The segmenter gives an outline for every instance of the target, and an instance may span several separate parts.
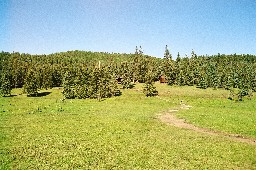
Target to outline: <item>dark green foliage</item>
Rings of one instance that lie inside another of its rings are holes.
[[[4,87],[7,83],[11,87],[18,88],[23,87],[25,93],[32,95],[36,95],[40,89],[45,89],[53,87],[58,87],[63,85],[65,87],[64,94],[67,98],[99,98],[110,97],[114,95],[120,95],[120,91],[117,90],[117,84],[116,79],[120,73],[123,78],[123,84],[126,89],[132,87],[132,81],[141,80],[143,76],[140,78],[140,72],[136,72],[136,70],[140,70],[134,65],[135,54],[123,54],[113,53],[113,54],[97,52],[70,51],[62,53],[58,53],[47,55],[35,55],[15,53],[6,53],[4,52],[0,53],[0,76],[2,79],[2,72],[10,71],[8,82],[2,83]],[[72,78],[70,86],[67,82],[62,81],[67,79],[63,77],[68,71]],[[101,61],[104,66],[95,70],[95,61]],[[138,52],[141,58],[146,58],[148,56],[143,55],[141,48]],[[140,65],[143,71],[143,60],[138,60],[138,65]],[[148,57],[149,60],[156,60],[160,61],[160,59],[152,58]],[[126,63],[124,68],[120,63]],[[82,71],[78,74],[78,70]]]
[[[204,76],[202,76],[199,81],[198,86],[199,88],[206,89],[208,87],[206,79]]]
[[[248,92],[256,92],[256,57],[252,55],[236,55],[238,54],[230,55],[222,55],[218,54],[217,56],[197,56],[193,50],[190,58],[187,56],[183,58],[179,55],[174,63],[167,61],[169,60],[164,59],[163,70],[166,77],[169,85],[176,85],[183,86],[188,85],[190,86],[195,85],[200,88],[204,89],[209,88],[213,88],[215,89],[220,88],[224,88],[228,90],[235,88],[241,89],[233,96],[237,96],[237,100],[241,100],[245,96],[250,96]]]
[[[179,53],[179,51],[176,59],[176,62],[180,62],[181,60],[181,58]]]
[[[173,85],[175,82],[176,76],[174,68],[175,68],[175,67],[173,63],[172,56],[169,51],[168,48],[167,44],[165,48],[163,63],[161,68],[160,66],[161,70],[161,71],[159,75],[160,75],[164,76],[169,85]]]
[[[86,71],[80,70],[79,69],[76,73],[76,76],[74,80],[74,97],[81,99],[84,99],[89,97],[88,90],[88,81],[89,75]]]
[[[169,51],[167,44],[165,48],[164,58],[168,60],[172,60],[172,56]]]
[[[155,86],[153,85],[154,81],[154,79],[152,75],[153,75],[152,72],[153,71],[149,69],[145,78],[146,80],[146,81],[143,88],[143,93],[148,97],[152,97],[158,95],[158,91],[157,91]]]
[[[132,78],[133,80],[133,76],[132,69],[133,71],[132,64],[127,62],[122,62],[119,68],[114,68],[118,70],[117,76],[117,80],[118,78],[123,88],[124,89],[128,89],[133,87]]]
[[[52,84],[51,86],[54,87],[60,87],[62,83],[62,75],[60,71],[61,70],[56,70],[58,69],[54,70],[53,70],[51,74],[52,74],[51,78],[52,76],[52,82],[51,80]]]
[[[253,92],[256,92],[256,75],[254,72],[253,74],[255,75],[252,75],[251,84],[251,88]]]
[[[63,85],[64,90],[62,92],[65,98],[69,99],[76,98],[83,99],[88,98],[92,98],[100,100],[103,98],[106,98],[114,96],[118,94],[119,94],[117,83],[113,75],[111,75],[111,72],[108,67],[100,66],[96,67],[94,67],[88,68],[84,70],[80,70],[76,72],[66,72],[64,76]]]
[[[11,94],[11,88],[12,90],[11,85],[10,76],[9,72],[3,72],[1,73],[0,86],[0,94],[3,96],[10,96]]]
[[[92,72],[91,76],[89,81],[90,83],[88,88],[90,93],[90,98],[96,98],[99,100],[103,99],[101,98],[111,97],[112,95],[112,94],[111,79],[110,75],[107,74],[103,68],[95,68]]]
[[[64,98],[71,99],[75,98],[75,94],[73,88],[73,78],[71,73],[70,72],[66,72],[64,75],[63,82],[63,93],[62,91]]]
[[[11,54],[6,52],[1,52],[0,55],[0,95],[3,96],[9,96],[11,95],[12,85],[12,72],[11,65],[9,61],[9,59],[11,56]]]
[[[53,86],[52,77],[52,73],[51,66],[49,64],[45,64],[47,65],[42,66],[37,72],[41,73],[39,74],[40,88],[46,89],[54,87]]]
[[[129,89],[133,87],[132,81],[131,80],[128,74],[124,74],[126,75],[123,75],[121,82],[123,89]]]
[[[157,59],[143,54],[141,46],[140,47],[139,53],[136,49],[133,60],[130,65],[131,70],[130,68],[129,72],[132,77],[131,78],[131,79],[133,83],[136,82],[145,83],[146,81],[146,77],[148,73],[149,70],[153,70],[152,75],[154,80],[157,81],[159,76],[161,73],[161,65],[162,63],[160,59]]]
[[[163,75],[170,85],[191,86],[196,86],[203,89],[210,88],[240,89],[241,93],[235,93],[242,97],[246,96],[250,96],[250,92],[256,92],[256,57],[252,55],[223,55],[219,54],[214,56],[197,56],[193,50],[190,56],[183,57],[178,54],[176,61],[172,60],[171,55],[166,45],[163,59],[151,57],[144,54],[141,47],[136,49],[134,54],[126,54],[77,51],[71,51],[58,53],[47,55],[35,55],[15,53],[0,53],[0,78],[5,80],[1,80],[1,85],[7,89],[5,95],[9,95],[8,88],[23,88],[25,93],[32,95],[36,95],[40,89],[44,89],[61,86],[63,85],[64,89],[63,94],[66,98],[95,98],[99,99],[112,96],[118,94],[117,84],[116,79],[121,78],[121,82],[122,88],[131,88],[134,82],[139,82],[148,84],[149,88],[155,81],[158,81],[160,75]],[[8,76],[3,74],[8,72]],[[65,74],[70,73],[69,77]],[[99,65],[100,60],[101,66]]]
[[[38,74],[40,74],[34,70],[36,69],[30,68],[27,73],[24,81],[26,83],[23,86],[23,92],[28,94],[29,95],[37,95],[39,88],[40,90],[40,84],[38,83],[40,83]]]
[[[147,82],[144,84],[143,93],[148,97],[150,97],[158,95],[158,90],[157,92],[156,87],[154,87],[152,82]]]
[[[231,88],[230,91],[229,97],[227,97],[231,100],[240,101],[242,101],[245,96],[249,96],[248,97],[250,100],[251,98],[253,94],[252,95],[252,90],[248,89],[237,89]]]

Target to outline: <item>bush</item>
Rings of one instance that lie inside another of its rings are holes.
[[[154,84],[150,82],[146,82],[148,83],[145,83],[143,90],[143,93],[148,97],[150,97],[158,95],[158,91],[155,89],[157,88],[152,85]]]
[[[242,101],[245,96],[248,96],[249,99],[251,99],[253,95],[253,91],[251,89],[247,89],[241,88],[243,89],[236,89],[232,88],[231,87],[230,92],[228,99],[238,101]]]

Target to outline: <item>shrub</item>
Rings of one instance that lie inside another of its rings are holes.
[[[157,92],[156,87],[153,86],[153,83],[149,82],[148,82],[144,84],[143,93],[148,97],[150,97],[158,95],[158,90]]]

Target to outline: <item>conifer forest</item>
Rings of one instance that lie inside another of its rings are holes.
[[[211,56],[199,56],[192,50],[191,55],[183,57],[178,54],[174,61],[166,45],[164,53],[164,58],[158,58],[149,56],[143,54],[141,47],[136,49],[134,54],[126,54],[97,52],[75,51],[62,52],[46,55],[33,55],[15,52],[11,53],[7,52],[0,52],[0,88],[2,96],[10,96],[12,88],[22,88],[24,93],[28,95],[37,95],[39,90],[63,86],[63,97],[68,99],[75,98],[81,99],[92,98],[101,99],[121,95],[118,84],[121,84],[121,88],[132,88],[135,82],[145,83],[143,91],[146,96],[153,96],[157,95],[157,90],[154,86],[154,82],[159,81],[160,76],[164,76],[165,81],[168,85],[189,86],[196,86],[203,89],[210,88],[216,89],[220,88],[225,89],[230,91],[229,99],[242,100],[244,96],[251,96],[256,90],[256,56],[247,54],[240,55],[234,54],[229,55],[219,54]]]

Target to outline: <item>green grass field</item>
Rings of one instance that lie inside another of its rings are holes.
[[[121,96],[107,99],[100,102],[96,100],[62,100],[61,88],[56,88],[45,91],[50,94],[40,97],[28,97],[22,94],[20,88],[12,91],[13,97],[0,98],[0,169],[256,169],[256,146],[240,142],[236,142],[226,137],[213,136],[171,126],[161,122],[155,115],[176,107],[182,102],[192,106],[190,110],[178,111],[176,115],[197,126],[228,133],[233,133],[256,139],[256,96],[251,100],[246,99],[242,102],[235,102],[227,99],[229,91],[208,89],[203,90],[192,87],[174,87],[156,83],[159,97],[145,97],[142,91],[142,84],[137,84],[134,89],[123,90]]]

